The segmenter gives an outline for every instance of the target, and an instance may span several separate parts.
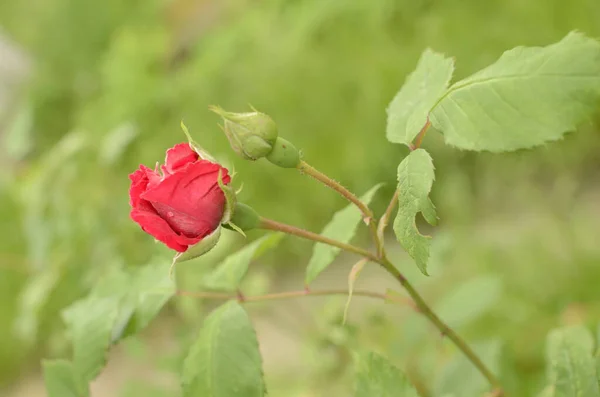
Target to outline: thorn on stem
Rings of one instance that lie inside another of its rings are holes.
[[[237,301],[241,303],[246,301],[245,295],[240,291],[242,290],[238,290],[236,291]]]
[[[414,301],[410,300],[409,299],[408,303],[411,307],[416,313],[422,313],[422,312],[418,306]]]
[[[500,397],[504,396],[504,391],[501,389],[496,389],[487,394],[486,395],[485,397]]]

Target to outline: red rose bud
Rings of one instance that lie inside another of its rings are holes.
[[[267,115],[257,111],[245,113],[232,113],[215,106],[209,108],[224,119],[223,130],[228,139],[233,150],[244,159],[251,160],[256,160],[265,156],[271,152],[278,136],[277,126],[273,120]]]
[[[167,151],[165,163],[161,168],[162,174],[157,167],[154,171],[143,165],[136,171],[130,175],[131,183],[130,192],[131,218],[140,225],[144,231],[178,252],[194,251],[194,257],[210,250],[217,242],[226,206],[226,196],[219,185],[226,186],[231,180],[227,169],[213,162],[201,159],[198,154],[186,142],[175,146]]]

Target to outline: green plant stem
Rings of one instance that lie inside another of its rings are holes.
[[[419,132],[415,138],[414,142],[411,146],[411,151],[412,151],[420,147],[422,143],[424,137],[428,129],[431,125],[431,123],[429,119],[427,119],[426,123]]]
[[[380,242],[379,246],[378,255],[383,256],[385,252],[384,249],[384,238],[385,230],[388,225],[392,215],[394,209],[398,201],[399,191],[400,190],[396,189],[385,212],[381,217],[378,224],[377,235]]]
[[[358,254],[379,264],[391,275],[397,280],[408,293],[413,301],[417,310],[428,318],[433,325],[439,330],[441,334],[446,336],[454,343],[482,374],[494,388],[498,396],[502,396],[502,391],[498,380],[463,339],[457,334],[437,316],[413,286],[391,262],[387,258],[384,251],[379,255],[375,255],[361,248],[347,244],[292,226],[273,221],[265,218],[261,218],[260,228],[271,230],[279,231],[307,239],[327,244]],[[297,292],[291,296],[300,296],[301,294]]]
[[[501,391],[499,381],[495,376],[461,337],[457,334],[434,313],[421,296],[412,285],[392,263],[384,256],[377,262],[399,282],[412,298],[419,312],[426,316],[442,334],[450,339],[463,353],[484,376],[492,386]]]
[[[363,215],[363,218],[368,225],[378,252],[381,250],[380,244],[381,244],[377,234],[377,225],[373,213],[369,207],[365,204],[355,195],[350,191],[339,183],[313,167],[304,161],[300,161],[297,168],[300,172],[308,175],[337,192],[349,201],[358,207]]]
[[[273,220],[261,217],[260,220],[259,228],[276,231],[280,231],[289,234],[337,247],[343,250],[348,251],[369,259],[376,262],[378,259],[375,255],[361,248],[335,240],[329,238],[306,230],[289,225],[277,222]]]
[[[229,300],[237,300],[243,303],[290,299],[306,296],[318,296],[349,295],[350,291],[343,289],[311,290],[305,289],[303,290],[274,293],[256,296],[245,296],[238,294],[233,294],[216,292],[202,291],[196,292],[179,290],[176,294],[180,296],[190,297],[204,299]],[[400,297],[380,293],[371,291],[361,290],[355,290],[351,293],[355,296],[359,296],[366,297],[388,301],[403,305],[410,305],[413,303],[407,299],[405,300]]]
[[[414,302],[417,310],[427,317],[434,326],[454,343],[482,374],[494,388],[493,395],[499,397],[504,394],[498,380],[464,340],[437,316],[413,286],[393,264],[387,259],[384,244],[384,233],[398,200],[399,191],[396,190],[385,212],[379,221],[379,225],[374,221],[372,211],[351,192],[341,185],[302,160],[297,167],[300,172],[307,174],[336,191],[359,208],[370,228],[376,247],[377,256],[372,254],[364,249],[337,241],[328,238],[308,231],[267,219],[261,218],[261,228],[280,231],[308,239],[327,244],[358,254],[379,264],[402,285]],[[429,119],[415,138],[415,142],[409,145],[410,150],[413,151],[419,148],[426,133],[431,124]]]

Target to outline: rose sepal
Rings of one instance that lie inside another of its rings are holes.
[[[182,262],[194,259],[205,254],[215,247],[219,240],[221,235],[222,228],[223,227],[219,226],[210,234],[205,237],[200,241],[194,245],[188,247],[188,249],[184,252],[179,253],[174,256],[170,270],[170,274],[172,274],[175,265]]]
[[[236,205],[237,201],[236,192],[231,186],[231,181],[229,186],[223,183],[222,174],[220,170],[219,171],[217,179],[217,183],[219,187],[223,192],[225,196],[226,201],[223,216],[221,220],[221,224],[228,224],[232,218]],[[233,183],[233,176],[232,181]]]
[[[218,161],[204,149],[192,138],[186,125],[181,120],[180,126],[186,136],[189,145],[192,150],[196,152],[201,159],[209,161],[218,164]]]

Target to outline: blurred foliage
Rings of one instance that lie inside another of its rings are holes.
[[[306,159],[356,192],[364,192],[376,182],[386,182],[389,197],[397,165],[408,150],[385,142],[385,109],[426,46],[456,57],[458,79],[491,62],[503,51],[518,45],[546,45],[576,28],[591,36],[600,36],[600,3],[595,0],[560,0],[369,1],[269,0],[265,1],[151,0],[12,0],[0,2],[0,26],[32,59],[33,69],[27,89],[12,104],[5,120],[1,120],[0,220],[0,385],[12,383],[29,367],[37,367],[39,356],[64,356],[67,345],[59,312],[91,289],[100,276],[120,268],[144,265],[158,257],[169,261],[170,251],[155,243],[128,219],[127,175],[141,163],[151,165],[161,159],[166,148],[184,139],[178,125],[182,118],[198,141],[226,163],[234,165],[245,185],[241,198],[270,217],[319,231],[343,201],[306,178],[260,161],[251,164],[233,156],[207,105],[216,104],[240,112],[251,104],[276,119],[281,134],[302,149]],[[450,314],[467,338],[496,359],[508,389],[516,395],[533,395],[542,389],[544,340],[547,330],[559,323],[592,322],[599,317],[600,250],[598,246],[600,143],[597,127],[590,125],[545,148],[506,155],[472,154],[446,148],[434,130],[424,139],[437,167],[432,195],[442,223],[433,245],[440,250],[438,272],[421,283],[428,298],[437,303],[447,294],[467,312],[479,288],[488,289],[484,302],[475,302],[472,313]],[[429,390],[452,392],[452,380],[471,375],[447,344],[426,341],[422,323],[409,313],[401,316],[386,308],[342,328],[343,299],[301,330],[303,372],[268,379],[273,395],[299,395],[308,389],[328,395],[349,386],[348,367],[352,361],[346,348],[360,342],[389,353],[400,367],[411,367],[411,379]],[[260,291],[282,279],[292,267],[303,267],[310,254],[309,244],[287,240],[279,256],[266,256],[273,265],[254,275],[251,287]],[[177,315],[172,337],[185,348],[206,305],[190,300],[178,300],[173,307]],[[196,289],[208,264],[227,254],[226,243],[239,241],[229,235],[210,256],[181,267],[179,276],[181,288]],[[427,382],[432,367],[446,371],[435,386]],[[164,365],[172,372],[180,362],[168,356]],[[139,389],[132,384],[122,394],[134,397]],[[382,199],[374,206],[379,213],[387,203]],[[168,395],[158,389],[142,395]],[[164,355],[183,356],[177,349]]]

